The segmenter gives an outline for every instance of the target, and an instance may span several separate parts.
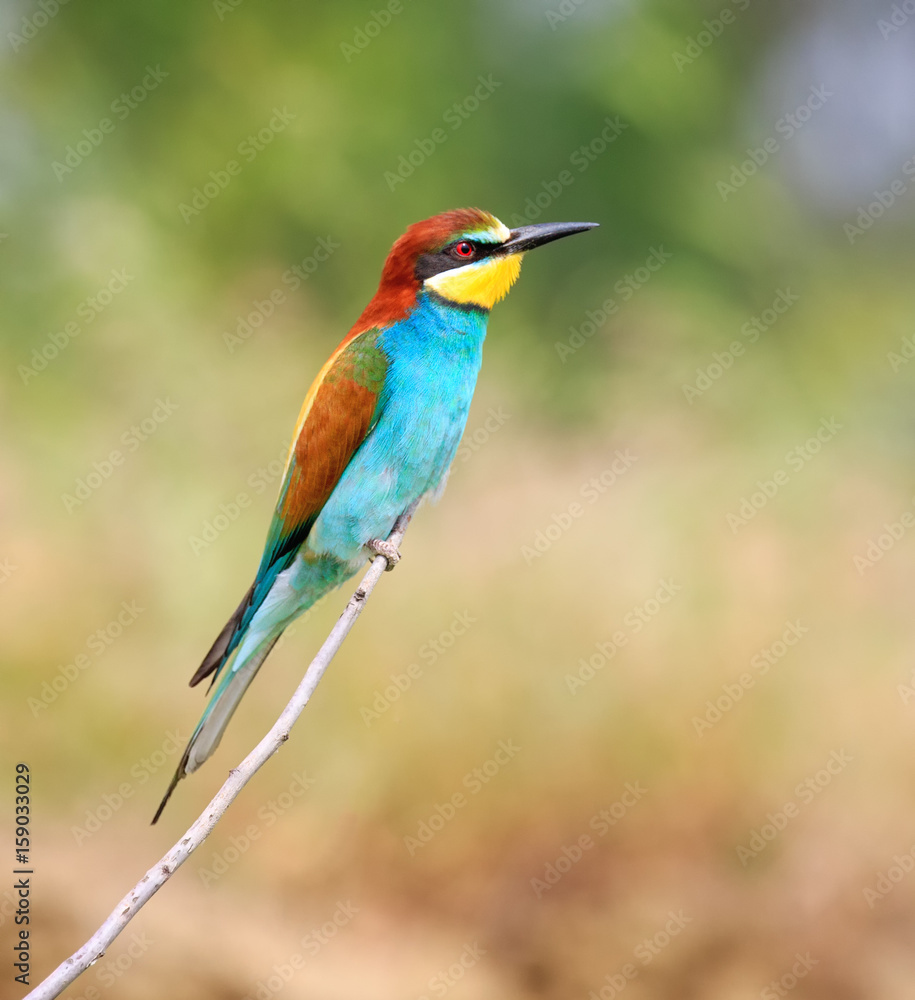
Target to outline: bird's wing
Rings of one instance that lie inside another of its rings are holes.
[[[378,329],[371,329],[344,341],[320,371],[305,399],[294,434],[273,518],[268,533],[264,553],[254,582],[191,680],[192,686],[211,674],[217,673],[240,640],[251,619],[271,588],[278,574],[290,565],[352,457],[378,419],[388,360],[378,342]]]

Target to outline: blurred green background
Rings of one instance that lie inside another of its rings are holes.
[[[445,497],[414,520],[397,573],[385,578],[285,748],[250,784],[208,841],[68,998],[529,998],[902,998],[911,995],[913,908],[915,485],[912,246],[915,160],[915,17],[901,4],[673,0],[335,3],[7,3],[0,8],[0,379],[4,696],[0,713],[4,760],[29,762],[35,787],[34,983],[77,947],[204,806],[227,773],[272,723],[348,596],[335,593],[293,630],[250,691],[215,760],[181,787],[159,827],[147,825],[204,700],[185,683],[248,584],[259,557],[289,433],[311,379],[373,292],[388,246],[410,222],[455,206],[480,205],[508,222],[598,220],[600,230],[531,255],[511,296],[494,311],[478,394]],[[0,901],[3,941],[12,930],[7,890]],[[23,995],[5,971],[2,995]]]

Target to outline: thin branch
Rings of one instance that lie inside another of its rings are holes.
[[[91,938],[27,995],[23,1000],[49,1000],[60,995],[74,980],[104,955],[106,950],[143,906],[206,839],[229,806],[252,777],[287,740],[292,727],[307,704],[327,668],[361,612],[369,596],[388,565],[388,559],[380,553],[373,560],[356,591],[308,668],[293,696],[272,728],[240,765],[231,771],[227,780],[203,812],[171,850],[162,857],[125,896]],[[413,504],[395,523],[388,540],[398,547],[417,505]]]

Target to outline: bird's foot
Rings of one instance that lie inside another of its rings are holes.
[[[365,545],[368,550],[376,555],[383,555],[387,560],[386,571],[392,571],[401,558],[401,555],[398,548],[394,543],[384,540],[376,539],[372,539]]]

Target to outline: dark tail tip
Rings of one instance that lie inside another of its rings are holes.
[[[214,675],[210,687],[215,682],[216,676],[229,654],[229,647],[235,635],[250,604],[254,589],[253,583],[224,627],[208,652],[202,663],[192,677],[189,683],[191,687],[195,686],[208,676]]]
[[[159,819],[164,809],[176,787],[179,781],[184,775],[183,767],[184,761],[182,761],[171,780],[166,792],[156,811],[150,825],[155,825]]]

